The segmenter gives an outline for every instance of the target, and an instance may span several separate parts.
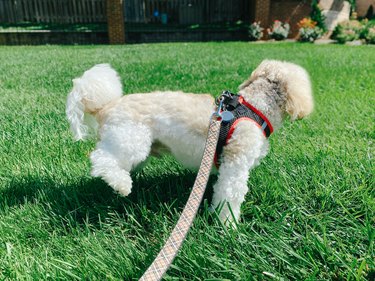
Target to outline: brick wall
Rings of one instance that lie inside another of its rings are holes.
[[[269,21],[270,11],[270,7],[271,1],[269,0],[256,0],[255,3],[255,19],[253,19],[257,22],[260,21],[262,27],[268,27],[270,23]]]
[[[303,17],[308,17],[311,11],[311,1],[289,0],[271,0],[270,6],[269,25],[271,25],[274,20],[279,20],[283,22],[289,22],[291,30],[289,37],[292,38],[296,37],[298,33],[298,28],[297,24]]]
[[[123,0],[108,0],[106,1],[107,9],[107,15],[108,31],[109,43],[112,44],[124,44],[125,42],[124,16],[123,13]]]

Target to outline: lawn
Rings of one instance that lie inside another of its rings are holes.
[[[374,149],[375,48],[371,46],[354,47],[334,45],[319,46],[294,43],[251,44],[247,43],[181,43],[116,46],[80,46],[0,47],[0,280],[137,280],[151,262],[170,233],[187,199],[196,174],[183,168],[172,158],[152,159],[148,165],[134,175],[133,193],[125,199],[117,195],[102,181],[90,177],[88,155],[94,148],[94,142],[73,142],[65,116],[65,99],[72,85],[70,80],[97,63],[107,62],[120,72],[126,93],[168,89],[218,94],[225,89],[235,91],[239,85],[264,58],[287,60],[307,68],[313,82],[316,110],[308,119],[292,123],[286,122],[283,128],[270,137],[271,152],[251,174],[248,183],[250,190],[242,207],[242,220],[235,231],[226,229],[208,210],[215,176],[210,180],[208,190],[192,229],[165,280],[375,280],[374,243],[375,203],[373,155]]]

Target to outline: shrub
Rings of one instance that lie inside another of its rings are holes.
[[[317,26],[317,22],[316,22],[309,18],[304,18],[298,23],[299,31],[299,40],[303,42],[313,42],[317,39],[320,38],[323,33],[323,30]]]
[[[347,0],[345,1],[349,2],[350,6],[350,13],[352,14],[356,9],[356,0]]]
[[[290,30],[290,25],[287,23],[283,23],[280,21],[276,20],[270,28],[268,29],[267,30],[270,37],[271,38],[277,40],[283,40],[287,38]]]
[[[355,20],[349,20],[341,23],[336,26],[333,32],[331,37],[336,40],[340,43],[344,43],[349,41],[358,40],[363,32],[364,27],[359,21]]]
[[[260,26],[260,22],[255,22],[251,24],[248,31],[250,41],[256,41],[262,38],[263,36],[263,30],[265,29]]]
[[[319,6],[318,2],[320,2],[317,0],[313,0],[311,6],[311,11],[310,16],[311,20],[315,21],[316,22],[316,26],[320,28],[323,32],[327,32],[327,28],[325,24],[325,17],[322,13],[322,11]]]
[[[369,27],[367,30],[367,34],[365,35],[365,39],[367,43],[371,44],[375,44],[375,27]]]
[[[367,43],[371,44],[375,44],[375,22],[373,21],[369,22],[368,20],[364,20],[363,23],[364,26],[362,31],[360,35],[360,38],[366,40]]]

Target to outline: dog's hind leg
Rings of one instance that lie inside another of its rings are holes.
[[[104,125],[100,132],[100,140],[97,144],[96,150],[91,153],[90,158],[92,165],[91,176],[100,177],[116,191],[125,196],[131,192],[132,182],[130,175],[131,170],[147,158],[150,152],[152,141],[151,132],[146,126],[130,122],[121,124],[120,126]]]
[[[119,160],[116,156],[102,148],[98,148],[91,153],[90,157],[92,165],[91,175],[95,177],[100,177],[117,192],[124,196],[128,195],[131,191],[132,181],[130,177],[129,171],[124,169],[120,165]]]

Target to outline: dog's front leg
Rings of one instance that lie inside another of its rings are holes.
[[[241,159],[237,159],[234,161],[224,161],[221,165],[219,169],[219,175],[218,180],[214,186],[214,191],[212,203],[214,208],[220,211],[219,216],[222,221],[227,224],[231,224],[234,220],[238,221],[240,216],[240,207],[245,198],[245,196],[248,190],[247,181],[249,173],[247,168],[240,164]]]
[[[250,169],[259,163],[259,159],[266,155],[268,148],[268,144],[266,139],[262,134],[258,127],[251,121],[241,121],[238,124],[231,138],[228,143],[224,148],[220,166],[218,180],[214,186],[214,192],[212,202],[214,209],[221,210],[219,216],[221,220],[227,224],[231,224],[234,220],[238,221],[240,217],[240,207],[245,198],[245,196],[248,191],[248,187],[247,183]]]

